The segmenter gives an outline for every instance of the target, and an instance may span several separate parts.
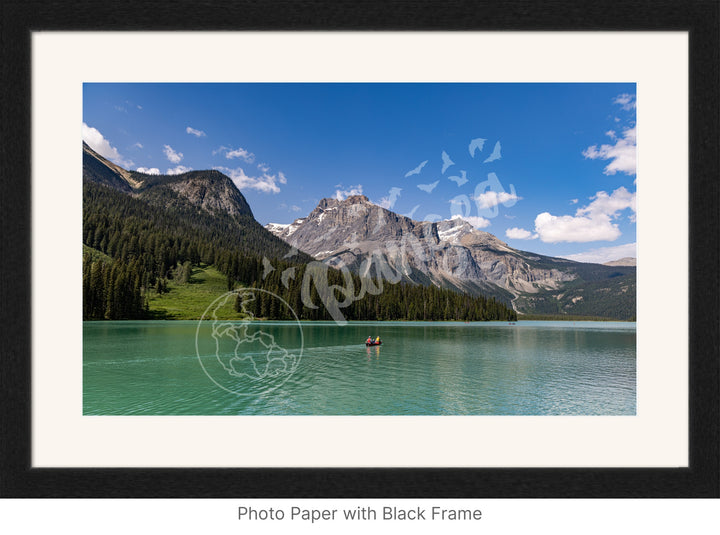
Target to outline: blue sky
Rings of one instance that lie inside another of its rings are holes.
[[[288,223],[309,213],[321,198],[363,193],[373,202],[418,220],[437,220],[460,216],[518,249],[588,261],[605,261],[635,254],[635,84],[331,84],[84,84],[82,138],[107,158],[129,169],[165,174],[216,168],[234,179],[260,223]]]

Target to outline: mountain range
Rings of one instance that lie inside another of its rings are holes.
[[[229,177],[216,170],[192,171],[177,175],[152,175],[126,170],[104,158],[83,142],[83,181],[90,192],[86,192],[85,199],[107,197],[108,191],[97,190],[97,186],[106,186],[116,192],[111,202],[121,201],[125,196],[137,201],[134,206],[141,209],[148,206],[154,209],[153,216],[163,215],[166,219],[181,219],[175,225],[176,229],[182,226],[187,228],[185,235],[197,233],[200,239],[211,240],[226,248],[241,250],[245,253],[279,259],[288,252],[288,245],[265,229],[255,220],[252,211],[245,198]],[[98,210],[103,211],[106,207],[89,210],[86,206],[84,217],[93,217]],[[312,258],[301,253],[295,257],[300,262],[310,262]]]
[[[587,315],[628,319],[635,315],[636,267],[626,265],[628,260],[610,265],[582,263],[514,249],[490,233],[475,229],[471,224],[460,218],[436,222],[418,222],[372,203],[365,195],[355,195],[342,200],[326,198],[307,216],[286,225],[270,223],[265,228],[294,247],[333,267],[346,267],[364,277],[386,272],[413,283],[434,285],[474,294],[490,295],[512,306],[520,313],[564,315]]]
[[[209,264],[228,263],[233,255],[252,255],[258,259],[252,272],[262,268],[261,258],[282,259],[292,255],[291,262],[300,266],[318,260],[333,268],[346,268],[360,276],[382,277],[394,281],[402,280],[411,285],[432,286],[472,295],[492,297],[524,314],[577,315],[629,319],[635,315],[635,266],[581,263],[514,249],[490,233],[478,230],[462,219],[433,222],[419,222],[371,203],[367,197],[360,195],[341,200],[323,198],[311,213],[287,225],[269,224],[264,227],[257,222],[245,198],[230,178],[217,170],[195,171],[177,175],[151,175],[125,169],[111,162],[83,143],[84,219],[84,244],[116,258],[129,258],[134,247],[150,252],[154,262],[163,262],[169,251],[167,270],[171,268],[177,253]],[[161,226],[165,253],[157,255],[157,233],[150,235]],[[158,277],[162,277],[165,270],[154,267]],[[233,271],[228,265],[222,265],[222,273]]]

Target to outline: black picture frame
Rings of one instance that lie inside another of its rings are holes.
[[[0,198],[3,270],[0,305],[2,312],[2,365],[0,369],[0,497],[175,497],[179,498],[302,497],[478,497],[648,497],[720,497],[720,329],[718,279],[720,236],[718,232],[720,176],[718,165],[718,74],[720,4],[712,0],[556,1],[448,2],[248,1],[225,3],[181,0],[113,3],[89,1],[63,2],[11,1],[2,4],[2,120],[2,194]],[[31,32],[33,31],[266,31],[441,31],[689,31],[690,159],[689,408],[689,468],[598,468],[441,468],[179,469],[32,468],[31,461],[31,223]]]

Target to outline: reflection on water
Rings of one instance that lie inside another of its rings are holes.
[[[84,324],[84,414],[313,415],[634,415],[636,410],[636,335],[634,323],[552,322],[483,323],[359,322],[340,327],[331,322],[302,323],[304,346],[302,361],[289,379],[279,389],[250,396],[238,396],[218,388],[203,371],[195,351],[196,322],[88,322]],[[272,335],[279,346],[295,350],[299,345],[296,325],[280,322],[262,322],[262,330]],[[364,346],[369,333],[384,340],[381,346]],[[216,358],[211,352],[201,354],[204,363]]]

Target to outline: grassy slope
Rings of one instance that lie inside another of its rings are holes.
[[[168,280],[168,292],[159,295],[151,289],[149,297],[149,306],[151,315],[155,318],[160,319],[187,320],[200,319],[207,308],[213,301],[227,292],[227,282],[225,277],[211,266],[193,268],[192,275],[187,283],[179,284],[173,280]],[[223,308],[223,319],[241,319],[243,315],[234,311],[230,306]]]

